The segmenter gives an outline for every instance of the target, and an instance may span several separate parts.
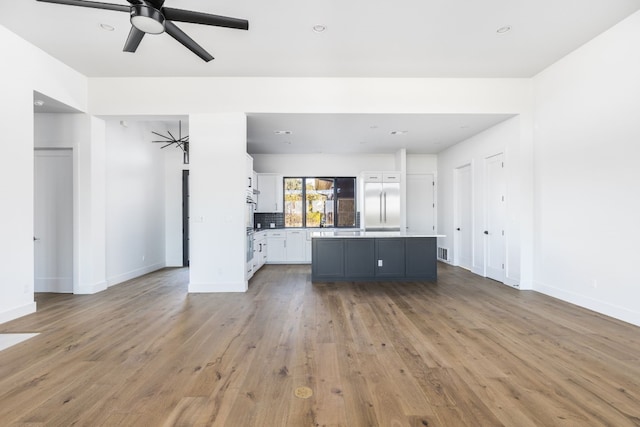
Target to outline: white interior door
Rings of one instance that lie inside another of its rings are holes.
[[[486,159],[486,207],[487,209],[485,235],[486,246],[485,266],[486,276],[495,280],[503,282],[505,277],[505,260],[506,248],[504,231],[505,229],[505,202],[506,184],[504,170],[504,154],[499,154]]]
[[[455,261],[457,265],[471,271],[473,259],[473,224],[472,169],[470,164],[469,164],[456,169],[455,190],[456,197],[455,204],[456,209],[455,218],[455,236],[454,240],[455,248]]]
[[[436,218],[435,209],[435,182],[433,174],[407,174],[406,179],[406,187],[407,231],[414,233],[420,233],[435,234],[435,222]]]
[[[35,282],[34,287],[36,292],[73,293],[73,158],[71,149],[42,150],[38,149],[35,153],[34,176],[34,270]]]

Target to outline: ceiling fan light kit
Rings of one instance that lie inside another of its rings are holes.
[[[130,20],[131,24],[136,28],[141,31],[148,34],[162,34],[165,30],[165,17],[159,11],[145,5],[132,5],[130,13],[131,17]]]
[[[132,53],[136,51],[145,34],[161,34],[165,32],[207,63],[214,58],[207,51],[176,26],[173,21],[213,26],[244,30],[248,30],[249,24],[247,20],[181,9],[177,9],[164,7],[165,0],[128,0],[129,6],[117,4],[106,3],[84,0],[36,0],[42,2],[126,12],[130,13],[131,30],[124,46],[123,51]]]

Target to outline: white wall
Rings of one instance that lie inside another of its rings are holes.
[[[637,266],[640,255],[640,166],[640,54],[640,11],[547,69],[533,79],[535,87],[535,256],[534,285],[537,290],[624,320],[640,325],[640,276]]]
[[[428,174],[437,172],[438,159],[438,155],[422,154],[406,154],[406,170],[407,174]]]
[[[346,155],[310,154],[288,155],[253,154],[254,164],[254,170],[261,173],[281,173],[286,176],[358,176],[362,171],[388,170],[395,170],[395,154]]]
[[[91,78],[90,83],[90,113],[96,115],[154,115],[200,113],[220,113],[238,111],[250,113],[346,113],[494,113],[517,114],[530,107],[530,79],[426,79],[394,78],[238,78]]]
[[[158,145],[150,142],[155,139],[151,131],[164,131],[164,127],[152,122],[127,121],[124,127],[119,120],[106,120],[106,197],[106,270],[108,286],[111,286],[165,266],[165,154]]]
[[[79,74],[55,60],[0,26],[0,56],[3,64],[0,68],[1,93],[0,102],[0,133],[3,137],[0,141],[0,183],[0,198],[3,208],[0,212],[0,323],[34,311],[36,307],[33,296],[33,137],[34,130],[33,97],[34,89],[80,110],[86,109],[87,93],[87,80]]]
[[[364,171],[390,171],[397,170],[397,153],[390,154],[344,155],[312,154],[281,155],[263,154],[253,154],[255,171],[263,173],[282,173],[286,175],[297,176],[357,176]],[[418,155],[406,154],[406,173],[435,173],[437,169],[437,155]]]
[[[486,158],[499,153],[505,153],[505,169],[507,178],[506,213],[507,222],[506,229],[507,249],[505,271],[506,276],[505,283],[526,288],[521,282],[521,266],[522,262],[521,241],[522,227],[527,224],[527,213],[521,208],[532,195],[531,188],[526,187],[526,179],[531,170],[528,161],[520,156],[522,140],[521,135],[521,118],[517,116],[494,126],[440,153],[438,157],[438,233],[448,236],[439,240],[439,245],[449,249],[451,254],[455,253],[455,215],[454,206],[455,202],[454,173],[455,169],[468,164],[472,166],[473,196],[473,248],[472,271],[484,276],[485,251],[483,234],[486,210],[484,197],[485,177],[484,163]]]

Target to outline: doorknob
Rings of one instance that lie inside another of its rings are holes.
[[[36,238],[34,235],[33,240],[36,241],[42,240],[40,238]]]
[[[484,232],[485,235],[488,235],[489,233],[486,229]]]
[[[460,228],[456,228],[457,231],[460,231],[462,229]]]

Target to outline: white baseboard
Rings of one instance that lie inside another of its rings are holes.
[[[484,273],[484,269],[482,267],[478,267],[472,266],[471,270],[469,270],[473,273],[482,277],[486,277]]]
[[[241,283],[196,283],[190,282],[188,286],[188,293],[213,293],[246,292],[248,288],[248,283],[249,282],[245,281]]]
[[[34,283],[34,291],[37,292],[65,293],[73,293],[73,277],[49,277],[45,278],[35,278]]]
[[[35,301],[24,305],[10,309],[0,313],[0,324],[25,316],[32,313],[36,312],[37,307]]]
[[[108,286],[106,281],[102,281],[94,284],[80,285],[74,290],[73,294],[84,295],[89,295],[98,293],[106,290]]]
[[[507,277],[505,277],[505,279],[503,283],[508,286],[512,287],[516,289],[521,289],[521,286],[519,280]]]
[[[534,282],[533,290],[544,294],[570,303],[622,321],[638,326],[640,326],[640,312],[635,311],[627,308],[618,306],[581,295],[538,282]]]
[[[141,276],[161,269],[166,267],[166,263],[158,263],[152,265],[146,266],[124,273],[118,275],[113,277],[107,278],[107,286],[110,287]]]

